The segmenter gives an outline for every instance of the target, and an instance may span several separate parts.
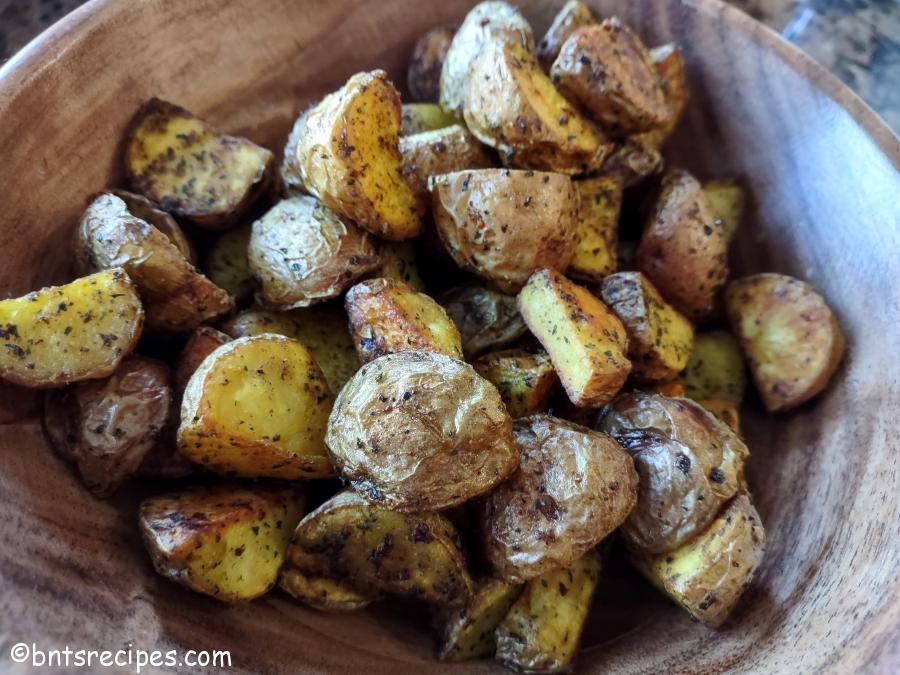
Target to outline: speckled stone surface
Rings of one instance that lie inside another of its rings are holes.
[[[882,115],[893,129],[900,131],[900,0],[728,0],[762,21],[802,48],[836,74]],[[81,4],[83,0],[0,0],[0,62],[8,58],[38,33],[65,14]]]

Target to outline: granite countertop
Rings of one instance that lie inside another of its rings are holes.
[[[900,0],[728,0],[770,26],[803,49],[833,72],[852,88],[878,112],[892,128],[900,132]],[[0,0],[0,62],[8,58],[39,32],[79,5],[84,0]]]

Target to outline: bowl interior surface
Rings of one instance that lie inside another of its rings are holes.
[[[685,50],[693,97],[668,155],[703,179],[738,175],[750,190],[750,213],[732,253],[734,272],[779,271],[807,279],[828,298],[848,336],[849,355],[826,394],[791,413],[769,418],[751,403],[742,420],[752,453],[748,478],[768,535],[767,561],[733,618],[718,632],[708,631],[631,579],[612,574],[591,617],[578,667],[581,672],[797,672],[895,670],[900,666],[900,477],[895,416],[900,408],[900,283],[899,141],[848,89],[765,28],[715,0],[589,0],[598,16],[619,15],[652,45],[674,40]],[[473,1],[392,1],[179,0],[133,3],[94,0],[53,29],[0,71],[0,185],[4,185],[0,225],[0,292],[7,298],[69,277],[71,231],[90,195],[121,182],[120,146],[123,132],[136,106],[153,95],[179,103],[221,127],[280,151],[296,112],[358,71],[382,67],[401,85],[412,44],[428,27],[461,20]],[[4,386],[0,391],[0,451],[2,455],[0,634],[47,647],[120,648],[130,641],[142,649],[229,649],[235,671],[305,673],[355,669],[376,673],[451,671],[434,660],[432,638],[407,605],[341,616],[306,611],[277,592],[250,604],[226,607],[154,576],[135,527],[138,492],[105,502],[92,498],[43,441],[34,392]],[[539,38],[562,2],[518,1]],[[490,662],[456,666],[471,671],[493,670]]]

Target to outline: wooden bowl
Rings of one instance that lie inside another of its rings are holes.
[[[593,0],[598,15],[618,14],[652,44],[675,40],[685,48],[694,98],[671,150],[672,159],[704,177],[738,175],[752,192],[751,215],[734,250],[735,271],[776,270],[808,279],[830,300],[849,338],[849,356],[826,394],[791,414],[768,417],[750,407],[743,422],[753,454],[749,479],[770,540],[764,568],[731,621],[719,632],[708,631],[647,590],[609,580],[594,613],[579,661],[580,672],[896,672],[900,666],[900,478],[897,417],[900,406],[900,176],[900,142],[864,104],[827,72],[761,25],[717,0]],[[120,144],[128,119],[142,101],[155,94],[183,105],[226,129],[280,150],[296,110],[360,70],[383,66],[401,83],[412,44],[430,26],[462,19],[471,1],[253,0],[158,0],[150,2],[92,1],[41,36],[0,71],[0,184],[2,188],[0,290],[11,297],[67,276],[70,232],[91,194],[121,181]],[[354,669],[369,673],[451,671],[432,659],[433,645],[422,620],[403,621],[407,607],[341,616],[306,611],[277,592],[247,605],[227,607],[155,577],[135,529],[136,492],[108,502],[94,499],[44,443],[31,392],[7,388],[3,392],[0,450],[2,457],[0,633],[6,642],[93,649],[228,649],[235,671],[308,673]],[[560,2],[518,1],[540,36]],[[483,663],[466,666],[470,672],[497,668]]]

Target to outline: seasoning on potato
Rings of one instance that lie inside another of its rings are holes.
[[[467,360],[471,360],[484,352],[509,346],[523,336],[527,330],[524,321],[518,311],[515,297],[503,294],[476,283],[471,283],[448,290],[437,299],[459,329],[464,353]]]
[[[452,41],[456,32],[455,26],[445,26],[436,27],[423,34],[415,44],[407,69],[407,85],[413,101],[424,102],[437,102],[440,94],[440,81],[443,64]]]
[[[326,441],[337,469],[356,491],[373,504],[403,512],[434,511],[448,508],[485,493],[502,481],[515,469],[518,459],[518,449],[513,441],[511,420],[496,389],[465,363],[434,352],[422,351],[403,351],[381,357],[363,366],[340,392],[329,420]]]
[[[432,103],[404,103],[401,107],[401,116],[400,137],[408,136],[428,131],[440,129],[460,123],[458,119],[443,110],[439,105]]]
[[[411,242],[386,242],[382,245],[381,256],[381,263],[373,276],[381,277],[404,283],[417,292],[425,292],[425,285],[419,270],[416,250]]]
[[[489,579],[479,584],[466,605],[458,609],[450,611],[444,622],[443,633],[439,650],[439,658],[446,661],[461,661],[489,657],[493,657],[496,649],[495,628],[505,617],[513,604],[522,592],[523,586],[495,579]]]
[[[358,591],[339,581],[323,576],[308,575],[302,572],[295,566],[289,563],[284,568],[280,576],[279,586],[292,597],[305,605],[324,612],[347,612],[360,610],[380,598],[377,594]]]
[[[566,270],[566,274],[574,279],[597,282],[616,271],[616,259],[619,219],[623,194],[622,183],[618,178],[609,176],[598,176],[574,181],[579,199],[579,209],[577,223],[577,241],[574,254]]]
[[[248,252],[251,236],[251,225],[248,224],[233,228],[223,233],[211,244],[207,252],[204,269],[208,277],[212,282],[232,295],[237,303],[244,303],[252,297],[257,285],[250,268],[248,260]]]
[[[585,26],[595,24],[596,20],[591,11],[586,5],[578,0],[568,0],[556,15],[547,31],[537,47],[536,52],[537,57],[544,71],[550,71],[551,67],[558,57],[561,47],[576,29]]]
[[[486,354],[473,362],[473,368],[483,377],[496,386],[510,415],[515,418],[546,412],[552,395],[558,383],[558,378],[549,357],[546,353],[531,353],[525,350],[507,350]]]
[[[685,382],[685,395],[695,400],[706,399],[721,399],[738,405],[742,403],[746,387],[746,368],[738,341],[731,333],[722,330],[699,333],[695,336],[694,346],[684,372]]]

